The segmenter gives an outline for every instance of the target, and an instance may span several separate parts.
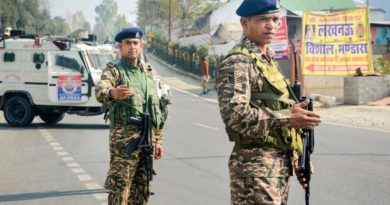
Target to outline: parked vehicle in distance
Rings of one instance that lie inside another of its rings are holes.
[[[100,79],[103,70],[106,66],[108,62],[111,62],[117,58],[114,45],[99,45],[92,41],[97,38],[92,35],[87,39],[81,40],[59,37],[32,35],[25,35],[23,31],[12,29],[9,36],[4,35],[0,37],[0,89],[0,110],[2,110],[6,121],[10,126],[21,127],[29,126],[37,115],[45,122],[49,124],[54,124],[59,122],[64,118],[65,114],[76,114],[82,116],[100,115],[105,112],[106,108],[96,101],[94,92],[95,86]],[[164,84],[161,77],[155,76],[157,92],[162,103],[169,104],[170,100],[164,100],[171,94],[169,86]]]
[[[0,56],[2,56],[0,63],[0,109],[3,111],[5,119],[10,126],[22,127],[30,125],[35,116],[39,116],[46,123],[53,124],[61,121],[66,113],[84,116],[104,114],[105,109],[96,99],[94,95],[94,87],[99,80],[102,72],[97,66],[100,62],[96,59],[107,59],[97,46],[81,41],[76,41],[67,38],[33,35],[25,35],[23,31],[12,30],[10,36],[2,36],[0,40]]]

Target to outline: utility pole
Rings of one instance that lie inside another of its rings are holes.
[[[171,8],[171,0],[169,0],[169,32],[168,30],[169,36],[169,43],[171,40],[171,34],[172,25],[172,21],[171,17],[172,19]]]
[[[146,26],[148,21],[147,17],[148,19],[147,14],[147,0],[144,0],[144,27],[143,32],[147,33],[145,32],[148,32],[146,30]]]

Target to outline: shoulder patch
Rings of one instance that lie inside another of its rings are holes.
[[[147,71],[149,71],[149,72],[153,70],[150,64],[147,64],[147,69],[146,67]]]

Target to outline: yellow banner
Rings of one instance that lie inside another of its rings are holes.
[[[302,36],[302,73],[305,75],[353,75],[359,67],[363,74],[372,73],[371,56],[370,29],[368,21],[368,13],[367,8],[359,8],[330,14],[322,15],[305,12],[303,17]]]

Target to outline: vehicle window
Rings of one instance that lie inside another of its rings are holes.
[[[42,53],[35,53],[33,56],[33,62],[36,63],[43,63],[45,59],[45,55]]]
[[[76,59],[63,56],[58,55],[57,54],[55,58],[56,60],[56,65],[61,67],[73,69],[72,70],[80,71],[81,67],[81,66]]]
[[[9,53],[7,52],[5,53],[4,54],[4,62],[14,62],[15,60],[15,53],[11,52],[13,53]]]
[[[93,62],[99,70],[100,69],[102,70],[107,67],[106,66],[108,62],[112,62],[114,60],[113,56],[109,55],[97,54],[91,54],[91,57]]]

